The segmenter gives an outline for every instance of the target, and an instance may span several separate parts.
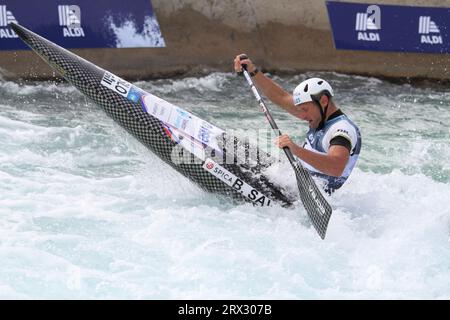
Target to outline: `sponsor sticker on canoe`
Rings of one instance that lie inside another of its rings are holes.
[[[259,191],[255,189],[232,173],[209,158],[204,162],[203,167],[204,169],[231,187],[238,192],[239,192],[245,197],[252,201],[252,202],[261,206],[271,206],[271,200],[266,196]]]
[[[145,94],[145,92],[137,87],[136,86],[132,86],[129,91],[128,96],[127,94],[127,99],[135,103],[139,103],[142,98]]]
[[[203,160],[205,159],[204,152],[205,147],[208,146],[220,153],[222,152],[221,149],[217,143],[216,138],[223,135],[224,131],[191,113],[160,98],[149,93],[147,93],[141,97],[141,105],[143,110],[163,122],[165,125],[170,126],[173,132],[183,136],[188,139],[181,139],[180,144],[189,151]]]
[[[105,72],[105,73],[100,84],[112,90],[126,98],[128,98],[128,95],[132,86],[132,84],[120,78],[109,72]]]
[[[139,88],[109,72],[105,72],[100,85],[102,85],[128,99],[128,100],[140,105],[143,111],[153,116],[162,122],[166,128],[168,135],[171,139],[202,160],[206,159],[205,152],[205,148],[209,146],[221,155],[222,151],[218,144],[216,138],[224,134],[223,130],[172,104]]]

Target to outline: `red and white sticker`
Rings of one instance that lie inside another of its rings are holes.
[[[271,200],[266,196],[259,191],[255,189],[232,173],[214,161],[208,158],[204,163],[203,166],[204,169],[219,179],[250,200],[254,203],[263,206],[271,206]]]

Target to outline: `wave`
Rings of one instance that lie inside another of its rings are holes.
[[[106,19],[109,26],[116,36],[116,47],[119,48],[153,47],[165,47],[165,42],[160,29],[159,25],[155,16],[147,16],[144,21],[143,30],[139,33],[135,22],[133,19],[129,19],[120,23],[120,25],[116,25],[112,17]]]
[[[173,170],[101,114],[87,109],[79,113],[91,115],[85,119],[73,110],[58,107],[62,100],[51,99],[61,113],[33,113],[26,103],[17,112],[13,103],[3,104],[0,109],[0,298],[15,298],[234,299],[449,299],[450,275],[448,268],[450,261],[450,203],[448,131],[439,121],[447,122],[440,107],[427,109],[427,114],[411,116],[395,106],[401,102],[393,97],[393,106],[381,106],[390,99],[378,99],[386,83],[372,83],[372,90],[362,95],[346,88],[357,88],[362,79],[343,78],[337,89],[349,94],[348,100],[363,99],[361,104],[345,105],[363,129],[363,152],[356,168],[345,185],[329,198],[334,210],[325,242],[319,239],[300,203],[293,210],[280,207],[260,208],[248,204],[236,205],[226,198],[208,194]],[[244,100],[240,86],[244,80],[226,72],[198,78],[171,79],[137,83],[150,91],[163,93],[193,106],[207,98],[227,113],[204,107],[220,122],[235,123],[238,113],[240,126],[257,130],[265,120],[241,116],[251,108],[257,108],[251,93]],[[40,93],[49,90],[75,90],[64,85],[49,89],[39,82],[38,89],[1,83],[0,90],[34,96],[37,109],[42,102]],[[271,177],[292,192],[298,192],[289,164],[283,162],[278,168],[272,167]],[[278,125],[293,134],[299,130],[298,123],[280,114]],[[397,86],[398,95],[419,94],[417,89]],[[409,113],[419,112],[423,104],[410,101]],[[433,99],[440,97],[439,92],[433,92]],[[80,97],[74,103],[85,103]],[[285,86],[291,80],[282,79]]]
[[[23,96],[35,95],[43,92],[55,94],[55,93],[64,94],[72,94],[81,95],[75,87],[64,84],[53,82],[34,82],[29,84],[19,83],[11,81],[0,81],[0,92],[4,91],[5,93]]]

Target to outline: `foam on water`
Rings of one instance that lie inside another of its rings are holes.
[[[58,85],[57,83],[39,83],[23,84],[19,84],[15,82],[1,80],[0,85],[0,90],[2,91],[2,95],[12,94],[16,97],[34,95],[40,94],[44,92],[48,94],[48,93],[52,93],[77,94],[81,95],[75,87],[71,86]]]
[[[262,209],[247,204],[235,205],[225,198],[206,193],[163,163],[67,84],[17,84],[4,81],[0,86],[0,298],[78,298],[191,299],[250,298],[254,299],[401,298],[450,299],[450,275],[450,168],[449,93],[443,90],[391,84],[377,79],[327,73],[318,75],[334,82],[338,103],[363,130],[363,148],[359,164],[344,187],[329,198],[334,210],[326,240],[322,242],[311,226],[301,205],[293,209],[276,207]],[[248,127],[248,133],[267,125],[243,79],[229,74],[212,74],[207,77],[141,82],[140,86],[189,110],[223,128]],[[272,106],[273,113],[281,129],[301,142],[307,126]],[[286,162],[270,175],[295,193],[295,181]],[[291,90],[308,75],[277,78],[287,90]]]
[[[139,32],[135,22],[133,19],[122,19],[118,26],[114,21],[113,17],[109,17],[106,19],[111,29],[114,33],[116,38],[116,47],[119,48],[151,47],[165,47],[165,42],[158,23],[155,16],[146,16],[142,30]]]

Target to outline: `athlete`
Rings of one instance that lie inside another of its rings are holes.
[[[234,61],[234,68],[237,73],[242,73],[242,64],[247,65],[247,69],[255,84],[269,100],[294,116],[309,123],[309,129],[303,146],[296,145],[287,134],[283,134],[277,138],[276,145],[280,148],[288,147],[295,156],[299,158],[300,162],[313,176],[317,176],[325,180],[325,192],[331,193],[342,186],[349,176],[355,165],[361,149],[361,134],[358,128],[335,104],[333,100],[334,93],[332,88],[328,82],[319,78],[310,78],[300,83],[294,90],[292,96],[272,80],[262,73],[245,54],[237,55]]]

